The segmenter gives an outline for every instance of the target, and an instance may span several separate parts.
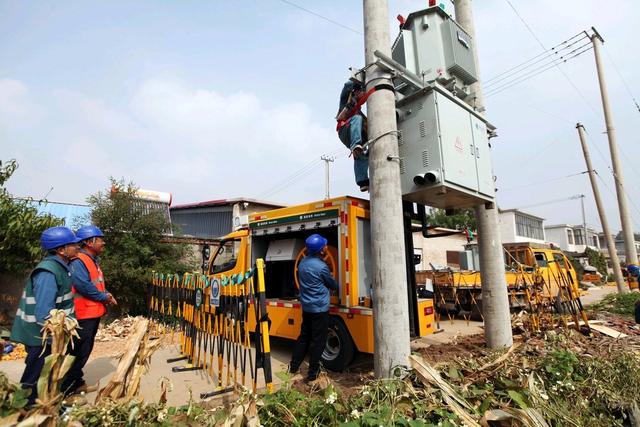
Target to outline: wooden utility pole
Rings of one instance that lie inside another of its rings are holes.
[[[610,259],[614,273],[617,288],[619,293],[624,294],[628,292],[627,288],[624,281],[614,241],[610,231],[608,222],[596,180],[595,172],[593,168],[590,156],[584,135],[584,126],[579,123],[575,126],[578,130],[579,137],[587,168],[601,224],[605,237]]]
[[[377,90],[369,97],[367,103],[368,125],[368,135],[372,142],[369,151],[371,231],[373,276],[374,370],[377,378],[389,378],[395,366],[408,366],[410,350],[408,304],[402,200],[398,154],[398,141],[395,111],[395,96],[392,90]],[[385,83],[393,87],[391,75],[376,65],[375,51],[379,51],[390,57],[391,53],[389,33],[388,6],[386,0],[363,0],[366,74],[367,89]]]
[[[480,205],[475,208],[482,289],[482,310],[484,321],[485,340],[488,347],[493,348],[509,347],[513,344],[508,291],[505,272],[503,248],[500,236],[497,204],[495,203],[490,206]],[[485,111],[482,89],[480,82],[480,72],[471,0],[455,0],[454,4],[456,21],[464,28],[471,37],[471,41],[478,81],[471,86],[471,90],[475,95],[475,109],[481,112]]]
[[[627,265],[638,265],[638,258],[636,249],[634,232],[629,213],[626,193],[624,187],[623,173],[619,158],[615,130],[613,123],[613,118],[609,102],[608,92],[604,75],[604,71],[600,52],[603,39],[594,27],[592,27],[593,33],[590,37],[592,41],[597,71],[602,102],[608,140],[615,183],[620,217],[621,224],[625,248],[625,261]]]

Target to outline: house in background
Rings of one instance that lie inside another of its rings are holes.
[[[543,244],[546,242],[545,235],[544,218],[539,217],[516,209],[499,210],[499,224],[502,243],[526,243],[526,242]]]
[[[174,230],[175,235],[209,239],[217,239],[233,231],[242,224],[247,222],[249,214],[283,207],[285,205],[245,198],[234,198],[232,199],[222,199],[171,206],[170,211],[172,225],[177,226]]]
[[[584,225],[557,224],[556,225],[545,226],[545,230],[548,241],[555,244],[564,251],[575,253],[584,253],[587,247],[596,250],[601,250],[599,234],[596,230],[587,226],[586,245],[584,237]]]
[[[467,243],[466,237],[462,231],[439,227],[429,227],[429,234],[435,236],[428,238],[424,237],[421,231],[413,231],[414,254],[421,256],[421,262],[415,265],[417,271],[431,270],[431,265],[436,266],[448,266],[456,268],[460,268],[459,253],[464,250]]]
[[[74,229],[74,230],[81,226],[91,224],[90,214],[91,212],[91,206],[84,204],[68,203],[48,201],[36,201],[30,200],[29,204],[37,209],[39,215],[48,214],[64,220],[64,226]]]
[[[624,239],[621,232],[617,234],[612,234],[616,249],[616,252],[620,261],[621,262],[626,263],[626,257]],[[600,249],[607,260],[609,259],[608,249],[607,248],[605,235],[602,231],[598,236],[600,247]],[[640,253],[640,241],[636,240],[635,241],[636,252]]]

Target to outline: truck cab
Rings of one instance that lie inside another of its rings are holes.
[[[369,201],[346,196],[272,210],[249,215],[247,224],[240,229],[223,237],[218,246],[213,249],[209,264],[208,274],[212,278],[231,277],[248,271],[260,258],[265,260],[265,284],[268,314],[271,322],[270,335],[294,340],[298,337],[302,319],[297,272],[298,263],[306,254],[305,239],[316,232],[328,240],[328,249],[324,259],[338,284],[340,290],[331,293],[329,333],[322,359],[324,367],[334,370],[341,370],[349,365],[357,351],[370,353],[374,351],[372,298],[374,298],[372,287],[371,238],[369,219]],[[417,317],[415,336],[424,336],[434,332],[435,323],[433,303],[432,299],[416,299],[418,305],[412,308]],[[256,319],[249,317],[249,327],[254,328]]]

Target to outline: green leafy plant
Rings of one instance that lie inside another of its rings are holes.
[[[459,230],[463,230],[466,228],[473,230],[477,230],[475,214],[473,209],[458,209],[454,210],[452,215],[446,215],[446,211],[443,209],[433,208],[429,213],[427,219],[429,225]]]
[[[608,275],[607,267],[607,263],[605,258],[602,252],[586,247],[585,253],[588,258],[589,265],[595,267],[602,275],[605,280]]]
[[[30,200],[14,199],[4,186],[18,167],[18,163],[14,160],[10,160],[3,165],[0,160],[0,225],[0,272],[20,273],[32,268],[42,256],[39,239],[41,234],[46,228],[63,224],[63,220],[49,215],[39,215],[37,209],[32,205]]]
[[[634,292],[623,294],[614,293],[606,296],[599,302],[588,307],[589,311],[596,312],[607,312],[621,315],[626,317],[633,318],[634,316],[635,305],[640,299],[640,294]]]
[[[118,181],[112,178],[110,187],[107,191],[98,193],[89,197],[88,202],[92,208],[91,221],[105,233],[106,248],[101,260],[101,265],[109,291],[113,293],[118,301],[117,309],[121,312],[133,315],[146,314],[146,289],[153,271],[174,271],[178,273],[191,270],[194,266],[184,245],[172,244],[162,241],[171,229],[171,223],[165,212],[152,208],[139,201],[135,194],[137,188],[133,183],[125,184],[123,180]]]

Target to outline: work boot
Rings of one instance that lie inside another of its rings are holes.
[[[369,186],[367,185],[364,185],[360,186],[360,191],[363,192],[368,192],[369,190]]]

